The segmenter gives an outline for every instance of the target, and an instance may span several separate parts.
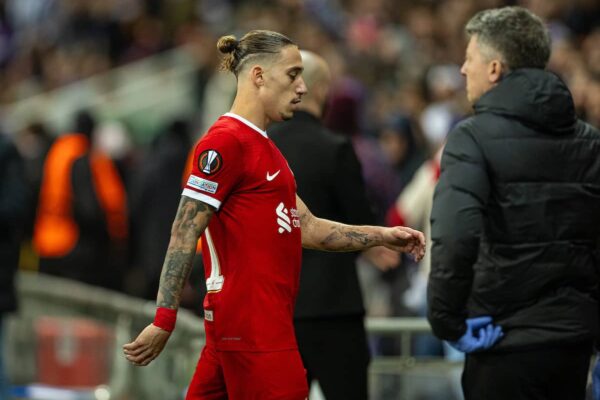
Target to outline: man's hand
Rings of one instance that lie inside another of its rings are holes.
[[[466,332],[457,342],[447,342],[453,347],[461,352],[468,353],[488,349],[492,347],[503,335],[501,327],[492,325],[492,318],[489,316],[483,316],[466,320],[467,328]],[[473,333],[477,331],[477,336]]]
[[[384,246],[395,251],[408,253],[412,255],[417,262],[422,259],[425,253],[425,239],[423,234],[419,231],[407,227],[397,226],[395,227],[387,228],[383,228],[382,237]]]
[[[158,356],[165,346],[170,336],[170,332],[164,330],[152,324],[150,324],[142,331],[134,341],[123,346],[124,353],[128,361],[137,366],[146,366]]]
[[[595,366],[594,367],[592,371],[592,396],[593,400],[600,400],[600,353],[598,353]]]

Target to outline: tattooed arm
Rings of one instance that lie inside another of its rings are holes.
[[[364,226],[348,225],[315,217],[297,195],[297,205],[300,217],[302,233],[302,246],[311,249],[345,252],[362,250],[377,246],[384,246],[396,251],[410,253],[419,261],[424,255],[425,243],[423,234],[410,228],[397,226],[391,228],[376,226]]]
[[[171,231],[171,237],[162,269],[157,298],[157,306],[174,309],[178,308],[183,288],[191,270],[193,258],[198,240],[208,224],[214,212],[214,208],[198,200],[183,196],[180,203]]]
[[[167,251],[161,274],[157,299],[157,306],[173,309],[178,309],[183,288],[191,270],[195,250],[198,239],[206,228],[215,210],[212,206],[186,196],[182,196],[176,216],[172,226],[170,242]],[[126,358],[135,365],[142,366],[147,365],[161,353],[171,333],[150,323],[134,341],[123,346]]]

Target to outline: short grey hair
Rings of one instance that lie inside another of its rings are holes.
[[[465,28],[468,37],[476,36],[480,49],[485,56],[490,58],[490,52],[496,52],[508,69],[512,70],[520,68],[535,68],[544,69],[550,57],[551,49],[551,43],[548,31],[540,18],[525,8],[514,6],[485,10],[477,13],[470,19]]]

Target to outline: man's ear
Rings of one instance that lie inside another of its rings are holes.
[[[259,65],[255,65],[251,68],[250,73],[250,77],[255,86],[259,87],[264,85],[264,69]]]
[[[503,75],[506,71],[504,66],[500,60],[494,58],[488,65],[488,79],[490,83],[495,84],[501,80]]]

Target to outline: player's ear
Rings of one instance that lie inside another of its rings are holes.
[[[256,65],[251,68],[250,73],[250,77],[255,86],[259,87],[264,85],[264,70],[260,65]]]

